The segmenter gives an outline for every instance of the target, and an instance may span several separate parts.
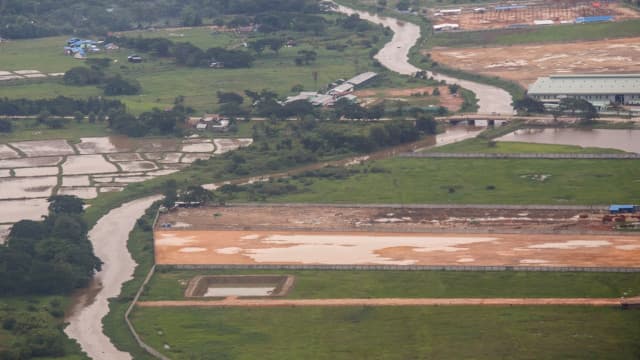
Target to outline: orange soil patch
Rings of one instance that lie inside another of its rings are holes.
[[[548,305],[587,306],[621,306],[621,300],[616,298],[410,298],[348,299],[300,299],[296,300],[284,299],[240,299],[233,297],[217,301],[208,301],[204,300],[198,301],[146,301],[138,302],[137,305],[143,307],[299,307],[320,306],[324,307],[331,306],[539,306]]]
[[[462,97],[457,95],[455,96],[450,93],[447,86],[438,86],[441,95],[435,97],[431,95],[436,87],[424,87],[409,89],[367,89],[354,92],[355,95],[362,99],[365,103],[369,103],[390,98],[398,98],[434,100],[440,105],[445,107],[454,112],[459,110],[464,101]]]
[[[452,48],[435,48],[429,51],[434,60],[448,66],[461,69],[470,72],[491,76],[496,76],[515,81],[527,87],[539,77],[562,73],[640,73],[640,37],[622,39],[593,41],[565,44],[522,45],[503,47],[485,47],[456,49]]]
[[[615,4],[605,4],[600,8],[594,8],[588,3],[582,3],[570,8],[565,8],[561,9],[553,6],[529,6],[525,9],[518,9],[497,12],[488,7],[486,12],[482,14],[473,13],[473,8],[463,8],[463,13],[459,15],[437,16],[429,15],[430,18],[434,24],[439,24],[452,23],[459,24],[461,30],[481,30],[505,28],[514,24],[525,24],[534,26],[534,20],[551,20],[557,24],[563,21],[569,21],[573,22],[577,17],[588,16],[601,16],[610,15],[614,16],[615,21],[621,21],[640,17],[640,12]]]
[[[640,256],[640,238],[616,235],[481,234],[437,234],[419,233],[288,231],[155,231],[156,264],[348,264],[371,265],[463,265],[490,266],[535,266],[636,267]]]

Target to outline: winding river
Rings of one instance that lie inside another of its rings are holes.
[[[109,310],[108,305],[108,299],[120,295],[122,284],[132,278],[136,264],[127,249],[129,234],[137,221],[151,205],[155,201],[162,197],[152,196],[131,201],[119,207],[112,210],[99,220],[89,233],[89,238],[93,245],[95,253],[103,262],[102,270],[95,275],[93,286],[79,298],[79,302],[68,318],[69,325],[65,329],[65,333],[71,338],[77,340],[83,350],[91,359],[126,360],[131,359],[130,354],[117,350],[108,337],[103,333],[102,320]]]
[[[131,201],[111,211],[99,220],[89,233],[89,237],[93,244],[95,253],[104,263],[102,270],[96,274],[93,288],[85,292],[67,320],[69,324],[65,331],[69,337],[76,340],[89,357],[95,359],[126,360],[131,359],[130,354],[118,350],[103,332],[102,319],[108,312],[108,299],[119,295],[123,283],[131,279],[136,265],[127,249],[127,241],[136,221],[152,203],[161,197],[153,196]],[[408,62],[408,53],[420,37],[420,28],[415,24],[369,14],[339,5],[336,10],[348,15],[356,13],[363,19],[388,27],[394,32],[393,39],[374,57],[383,65],[393,71],[406,75],[410,75],[420,70]],[[510,95],[502,89],[478,83],[430,73],[437,80],[444,80],[448,83],[455,83],[474,92],[479,100],[479,113],[513,114]],[[465,135],[452,141],[457,141],[470,135],[465,130]]]
[[[409,63],[408,56],[410,50],[416,44],[420,37],[420,27],[413,23],[356,10],[338,4],[335,10],[348,15],[357,14],[363,19],[390,28],[394,33],[390,42],[373,57],[390,70],[406,76],[422,70]],[[512,100],[510,94],[501,88],[451,77],[444,75],[428,72],[428,76],[432,76],[437,80],[443,80],[450,84],[454,83],[474,92],[478,100],[478,113],[487,114],[514,114],[511,104]]]

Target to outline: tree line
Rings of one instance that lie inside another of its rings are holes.
[[[204,50],[188,42],[181,42],[175,43],[165,38],[138,38],[119,36],[121,37],[109,37],[104,41],[113,42],[123,47],[149,53],[160,58],[175,58],[176,64],[189,67],[210,67],[214,63],[221,63],[226,68],[250,68],[254,60],[253,55],[246,51],[214,47]]]
[[[227,15],[255,15],[268,12],[303,13],[316,13],[321,10],[316,0],[244,0],[240,1],[218,0],[142,0],[136,1],[114,0],[107,3],[81,0],[1,0],[0,5],[0,36],[14,39],[31,38],[73,33],[82,36],[90,34],[103,35],[113,31],[122,31],[156,24],[193,26],[201,24],[203,18],[217,19]]]
[[[49,99],[39,99],[35,100],[22,98],[18,99],[0,98],[0,115],[11,116],[33,116],[45,112],[55,116],[71,116],[78,112],[87,115],[91,113],[105,113],[115,111],[125,111],[125,106],[120,100],[107,99],[100,97],[89,97],[86,99],[77,99],[61,96]]]

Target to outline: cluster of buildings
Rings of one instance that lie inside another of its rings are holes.
[[[78,59],[84,59],[87,57],[87,53],[93,53],[102,51],[102,49],[107,50],[116,50],[120,47],[112,43],[106,44],[102,41],[91,40],[76,38],[67,39],[67,43],[64,47],[64,52],[68,55]]]
[[[343,98],[353,102],[357,101],[357,97],[352,94],[358,87],[360,87],[377,76],[378,74],[374,72],[365,72],[347,80],[341,79],[329,85],[329,90],[323,93],[321,92],[312,92],[304,91],[299,93],[298,95],[288,97],[282,104],[287,104],[295,101],[304,100],[308,101],[315,106],[332,106],[339,100]]]
[[[536,82],[529,87],[528,92],[529,96],[544,103],[548,107],[552,108],[565,98],[576,98],[585,100],[589,102],[600,111],[606,110],[611,104],[628,105],[640,105],[640,74],[576,74],[568,75],[564,74],[538,78]]]
[[[201,118],[191,118],[189,122],[196,130],[203,131],[207,130],[217,132],[228,132],[230,124],[230,120],[227,118],[217,114],[206,114]]]

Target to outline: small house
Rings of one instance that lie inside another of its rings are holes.
[[[609,208],[609,212],[612,214],[635,213],[638,210],[639,206],[631,205],[612,205]]]

